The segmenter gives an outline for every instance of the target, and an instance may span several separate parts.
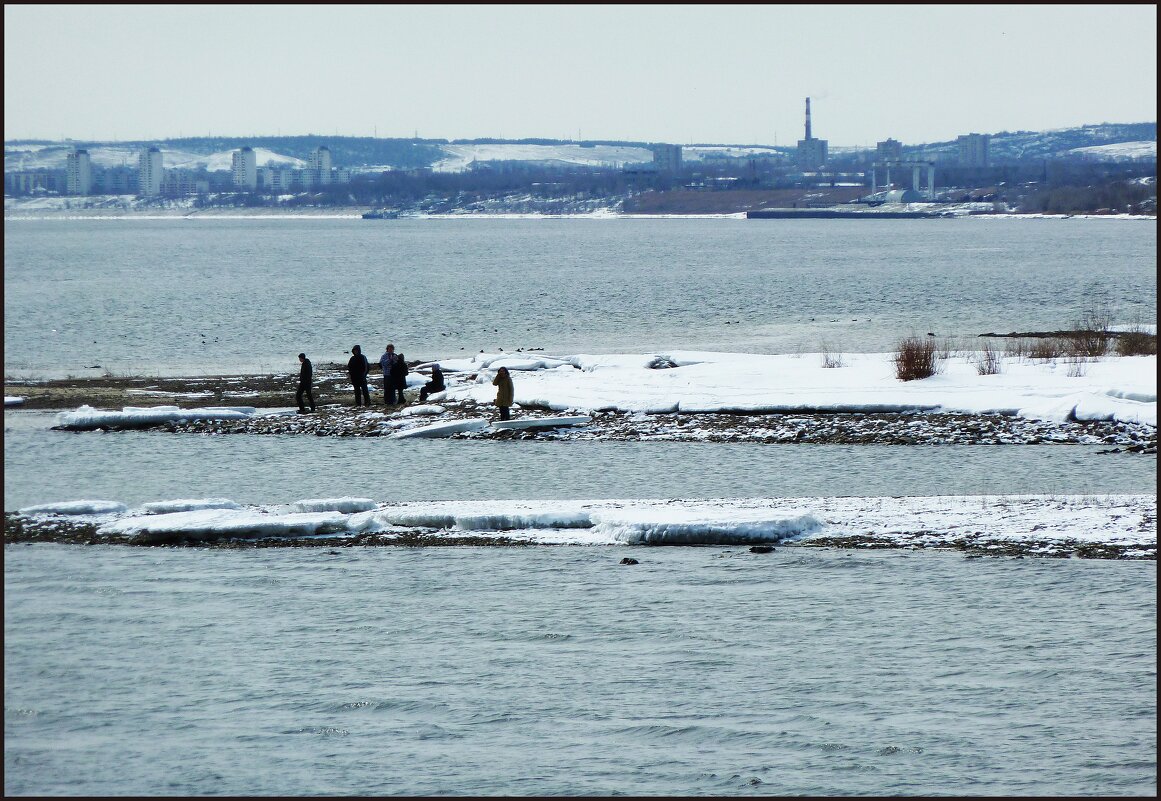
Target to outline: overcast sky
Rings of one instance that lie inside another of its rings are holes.
[[[789,145],[803,137],[804,99],[812,98],[813,134],[835,146],[871,146],[888,136],[912,144],[950,140],[963,133],[1050,129],[1104,122],[1156,121],[1156,5],[421,5],[145,5],[4,5],[4,139],[136,140],[209,135],[237,136],[302,134],[379,137],[608,139],[651,142]]]

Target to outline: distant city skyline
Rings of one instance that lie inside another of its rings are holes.
[[[354,5],[39,6],[5,5],[5,139],[137,141],[213,135],[234,137],[288,135],[643,141],[682,144],[702,142],[791,146],[804,135],[804,99],[811,96],[813,135],[835,147],[871,147],[888,137],[910,144],[953,140],[966,133],[1067,128],[1088,124],[1156,121],[1156,5],[628,5]]]

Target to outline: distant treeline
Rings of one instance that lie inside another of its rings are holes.
[[[1072,185],[1049,187],[1035,191],[1028,195],[1021,204],[1021,211],[1065,214],[1104,211],[1118,213],[1156,214],[1156,183],[1145,185],[1135,182],[1118,181],[1096,185]]]

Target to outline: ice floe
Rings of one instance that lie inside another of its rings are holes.
[[[448,539],[466,533],[546,545],[733,545],[840,540],[880,547],[962,547],[965,542],[982,548],[1024,545],[1049,552],[1082,544],[1130,547],[1156,556],[1156,495],[987,495],[983,496],[755,498],[695,500],[654,499],[446,501],[379,503],[363,498],[309,499],[286,505],[231,505],[223,499],[160,501],[132,508],[110,501],[74,501],[19,509],[19,516],[37,519],[64,519],[94,526],[101,536],[149,541],[323,537],[343,539],[372,534],[389,539],[414,531]]]

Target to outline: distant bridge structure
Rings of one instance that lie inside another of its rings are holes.
[[[917,161],[889,160],[872,163],[872,184],[871,191],[874,195],[877,191],[877,174],[879,169],[883,169],[885,173],[885,184],[889,189],[891,185],[890,173],[892,168],[904,170],[908,168],[912,169],[912,189],[919,192],[920,171],[925,168],[927,172],[927,197],[929,201],[934,200],[934,183],[935,161]]]

